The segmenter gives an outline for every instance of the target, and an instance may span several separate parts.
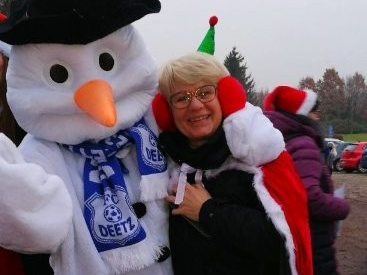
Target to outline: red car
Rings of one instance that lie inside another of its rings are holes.
[[[355,142],[357,143],[352,143],[345,147],[341,154],[340,162],[340,166],[343,170],[347,172],[351,172],[355,170],[362,173],[366,173],[367,169],[361,167],[360,164],[361,157],[364,150],[367,149],[367,142]]]

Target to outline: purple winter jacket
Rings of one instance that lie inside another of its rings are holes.
[[[338,274],[333,244],[335,240],[335,222],[346,218],[350,210],[350,207],[346,200],[339,198],[333,196],[334,188],[334,184],[329,171],[321,154],[321,150],[323,147],[323,139],[316,123],[306,116],[290,114],[276,111],[263,112],[268,117],[275,127],[282,132],[286,144],[286,148],[292,157],[295,167],[303,182],[307,191],[311,233],[313,250],[314,266],[314,275],[323,274]]]

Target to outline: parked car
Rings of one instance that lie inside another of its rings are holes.
[[[364,169],[367,169],[367,149],[363,151],[362,156],[360,162],[360,167]]]
[[[343,169],[340,165],[340,160],[342,152],[347,146],[354,143],[355,142],[347,141],[342,141],[336,145],[337,155],[333,163],[333,170],[338,171],[343,171]]]
[[[357,143],[352,143],[346,146],[344,150],[342,152],[340,160],[340,166],[343,170],[347,172],[351,172],[355,170],[362,173],[366,173],[367,169],[361,167],[360,161],[361,161],[362,154],[367,148],[367,142],[355,142]]]
[[[337,153],[337,155],[334,160],[333,163],[333,170],[338,172],[343,171],[342,167],[340,165],[340,159],[342,151],[350,144],[355,143],[351,141],[343,141],[338,139],[332,138],[325,138],[325,143],[331,142],[334,143]]]

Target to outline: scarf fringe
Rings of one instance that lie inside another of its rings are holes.
[[[167,170],[163,172],[155,174],[146,175],[142,175],[140,184],[141,194],[141,201],[150,201],[158,199],[162,199],[166,197],[168,194],[168,186],[169,178]]]
[[[127,272],[135,270],[139,270],[151,265],[156,261],[161,253],[160,247],[158,244],[152,243],[152,240],[146,240],[142,243],[139,243],[132,246],[126,247],[128,249],[116,249],[110,250],[100,253],[103,260],[109,268],[111,273],[110,274],[116,275],[123,274]]]

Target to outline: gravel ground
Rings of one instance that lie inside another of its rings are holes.
[[[341,275],[367,275],[367,174],[336,172],[334,172],[332,176],[337,186],[344,183],[345,185],[345,196],[351,206],[351,211],[346,220],[342,221],[341,234],[338,238],[336,243],[337,257],[339,264],[339,268]]]

